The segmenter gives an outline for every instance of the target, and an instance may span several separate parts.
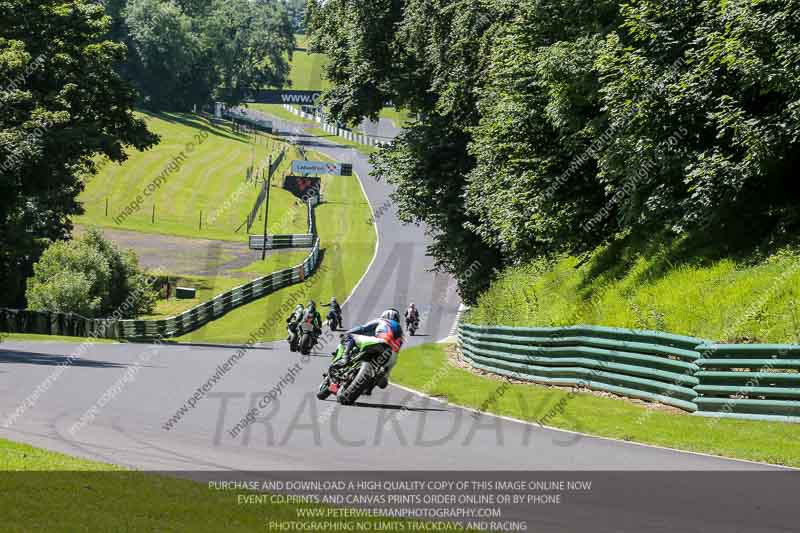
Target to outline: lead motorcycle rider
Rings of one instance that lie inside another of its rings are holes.
[[[298,326],[302,319],[305,313],[305,309],[302,304],[298,303],[294,309],[291,315],[286,319],[288,336],[287,340],[292,344],[293,337],[298,336]]]
[[[292,325],[296,325],[302,320],[305,310],[304,306],[298,303],[295,307],[293,311],[287,319],[286,321],[287,327],[291,327]]]
[[[413,302],[412,302],[406,310],[405,313],[406,327],[409,328],[413,323],[417,329],[419,326],[419,314],[418,310]]]
[[[390,373],[397,361],[398,355],[403,343],[403,332],[400,322],[400,314],[396,309],[390,308],[383,312],[379,318],[351,329],[344,333],[341,341],[344,346],[344,356],[337,362],[337,366],[345,367],[350,363],[352,351],[355,346],[355,340],[351,335],[361,335],[375,337],[384,341],[391,347],[392,356],[385,366],[385,372],[377,384],[381,388],[387,388]],[[365,396],[371,394],[371,389],[364,392]]]

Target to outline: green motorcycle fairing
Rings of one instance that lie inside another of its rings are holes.
[[[349,367],[357,366],[366,355],[376,355],[380,353],[389,346],[383,339],[361,335],[351,335],[355,341],[355,349],[350,361]],[[332,359],[332,364],[335,364],[344,357],[344,344],[340,343],[336,353]]]

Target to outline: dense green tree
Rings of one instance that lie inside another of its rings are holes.
[[[486,283],[484,276],[463,280],[463,267],[476,259],[489,269],[558,253],[587,251],[622,234],[662,231],[703,233],[722,243],[753,245],[767,239],[792,237],[800,223],[793,172],[800,157],[800,2],[772,0],[691,1],[489,0],[329,0],[309,3],[310,43],[332,57],[326,74],[334,84],[323,100],[334,117],[351,122],[363,116],[374,116],[387,99],[421,116],[375,161],[379,175],[398,184],[396,197],[406,219],[428,223],[435,231],[434,252],[439,263],[458,275],[467,300]]]
[[[346,0],[330,0],[324,3],[309,3],[310,46],[329,55],[325,74],[334,84],[323,102],[337,119],[348,122],[356,121],[363,116],[375,117],[387,100],[425,118],[411,124],[382,156],[375,159],[377,177],[396,184],[395,200],[402,220],[424,222],[433,232],[432,253],[439,267],[455,274],[465,298],[470,299],[489,282],[500,259],[497,248],[482,242],[469,227],[478,220],[466,212],[463,200],[469,171],[474,167],[474,158],[468,153],[469,129],[477,124],[476,94],[470,87],[481,78],[485,62],[484,48],[494,19],[504,16],[502,11],[486,12],[480,0],[458,2],[419,0],[408,1],[388,0],[357,2]]]
[[[212,98],[234,104],[239,102],[250,90],[283,85],[288,77],[289,68],[287,58],[295,45],[291,19],[283,2],[276,0],[113,0],[107,7],[109,15],[114,18],[113,35],[129,46],[129,59],[122,69],[123,74],[133,81],[142,96],[142,104],[153,109],[187,110],[207,104]]]
[[[480,125],[473,129],[470,150],[477,162],[469,177],[468,191],[464,198],[467,210],[480,220],[472,227],[484,241],[502,249],[504,256],[514,262],[568,248],[587,248],[609,231],[606,219],[586,229],[583,224],[605,205],[605,190],[595,179],[598,169],[595,153],[604,148],[601,138],[609,128],[600,91],[601,84],[595,64],[608,34],[618,20],[617,3],[609,1],[568,0],[557,2],[521,2],[515,10],[515,15],[499,28],[491,46],[483,85],[479,89]]]
[[[291,21],[293,30],[296,33],[304,34],[306,30],[305,22],[306,18],[306,0],[284,0],[287,12]]]
[[[102,308],[102,293],[111,276],[108,263],[99,251],[94,249],[86,243],[73,240],[56,242],[46,249],[39,260],[34,266],[34,275],[28,280],[26,293],[29,309],[39,311],[62,312],[74,312],[88,318],[98,316]]]
[[[146,98],[145,103],[150,108],[188,108],[192,102],[191,94],[186,94],[184,89],[197,89],[195,84],[187,83],[191,78],[195,69],[205,57],[203,53],[201,39],[195,27],[195,22],[176,3],[160,0],[130,0],[124,9],[123,14],[128,35],[133,51],[130,71]],[[208,100],[209,90],[196,95],[201,103]]]
[[[289,69],[287,58],[292,53],[295,43],[291,22],[283,4],[274,0],[216,0],[213,5],[211,12],[204,22],[204,33],[210,47],[210,57],[213,62],[218,83],[215,89],[215,98],[230,103],[238,103],[250,90],[273,86],[283,86],[288,77]]]
[[[121,250],[112,242],[106,239],[101,232],[95,229],[91,229],[81,237],[80,241],[100,253],[109,266],[110,276],[106,285],[103,289],[103,304],[102,311],[103,315],[110,315],[115,309],[120,309],[123,317],[134,317],[140,314],[151,312],[157,297],[153,279],[148,279],[148,275],[140,268],[137,255],[131,250]]]
[[[134,91],[114,69],[125,57],[125,46],[105,39],[111,24],[101,5],[83,1],[2,0],[0,6],[0,165],[0,305],[19,306],[23,303],[24,281],[42,250],[49,242],[66,238],[71,230],[69,217],[82,212],[76,198],[84,186],[80,177],[95,171],[94,159],[100,154],[118,163],[126,159],[124,148],[146,149],[158,141],[133,114]]]
[[[600,182],[617,188],[645,158],[660,162],[638,188],[636,200],[621,205],[619,215],[626,227],[641,224],[671,224],[678,230],[701,228],[717,231],[724,239],[777,237],[783,232],[793,233],[798,228],[797,183],[793,176],[800,157],[800,2],[739,0],[724,3],[700,1],[682,3],[646,1],[623,6],[624,20],[617,32],[609,38],[597,66],[604,83],[603,98],[611,120],[621,124],[615,148],[602,155]]]
[[[74,312],[89,318],[109,316],[118,310],[122,318],[134,318],[140,314],[152,311],[157,295],[144,273],[139,270],[137,258],[132,251],[122,252],[94,229],[76,240],[56,242],[47,248],[34,266],[34,274],[27,282],[27,297],[30,310],[61,312]]]

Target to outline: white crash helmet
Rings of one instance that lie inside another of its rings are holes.
[[[399,322],[400,318],[399,312],[395,308],[391,308],[384,311],[381,315],[381,319],[389,320]]]

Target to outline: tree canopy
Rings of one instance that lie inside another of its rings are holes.
[[[92,229],[78,239],[55,242],[48,247],[34,266],[34,274],[28,281],[26,293],[29,308],[36,311],[73,312],[89,318],[109,316],[117,312],[121,318],[135,318],[140,314],[152,311],[157,296],[152,284],[139,268],[137,256],[131,251],[121,251],[96,230]]]
[[[82,176],[90,175],[95,169],[96,158],[102,155],[115,162],[126,160],[125,147],[144,150],[158,141],[133,114],[135,91],[115,70],[125,56],[125,46],[107,39],[111,21],[101,5],[81,0],[61,1],[3,0],[0,6],[0,181],[0,305],[16,306],[22,303],[25,284],[33,263],[49,242],[67,237],[71,229],[70,216],[82,212],[76,198],[83,187]]]
[[[639,0],[624,2],[577,0],[328,0],[311,2],[308,15],[312,46],[332,57],[325,72],[334,85],[323,100],[334,117],[349,121],[375,115],[387,99],[419,115],[393,146],[376,156],[377,173],[397,184],[396,200],[405,219],[426,222],[435,232],[434,253],[440,265],[459,276],[463,294],[469,301],[488,281],[494,268],[564,252],[583,253],[622,234],[664,231],[676,233],[703,232],[716,239],[755,242],[789,236],[798,229],[797,188],[791,174],[800,153],[800,2],[757,0],[666,2]],[[477,261],[483,266],[478,276],[465,266]]]
[[[289,70],[288,61],[295,45],[292,22],[284,3],[276,0],[112,0],[106,8],[114,20],[112,37],[127,44],[129,52],[123,71],[135,84],[142,96],[142,104],[153,109],[187,110],[205,105],[211,100],[238,103],[247,90],[282,85],[287,81]]]
[[[236,104],[248,90],[283,84],[288,75],[288,60],[294,45],[292,25],[282,0],[66,0],[62,1],[0,0],[0,183],[0,306],[24,306],[25,280],[32,272],[32,266],[48,243],[70,237],[70,217],[83,211],[77,200],[86,179],[97,171],[97,161],[124,162],[126,149],[145,150],[159,141],[133,113],[135,104],[155,109],[188,110],[217,99]]]

